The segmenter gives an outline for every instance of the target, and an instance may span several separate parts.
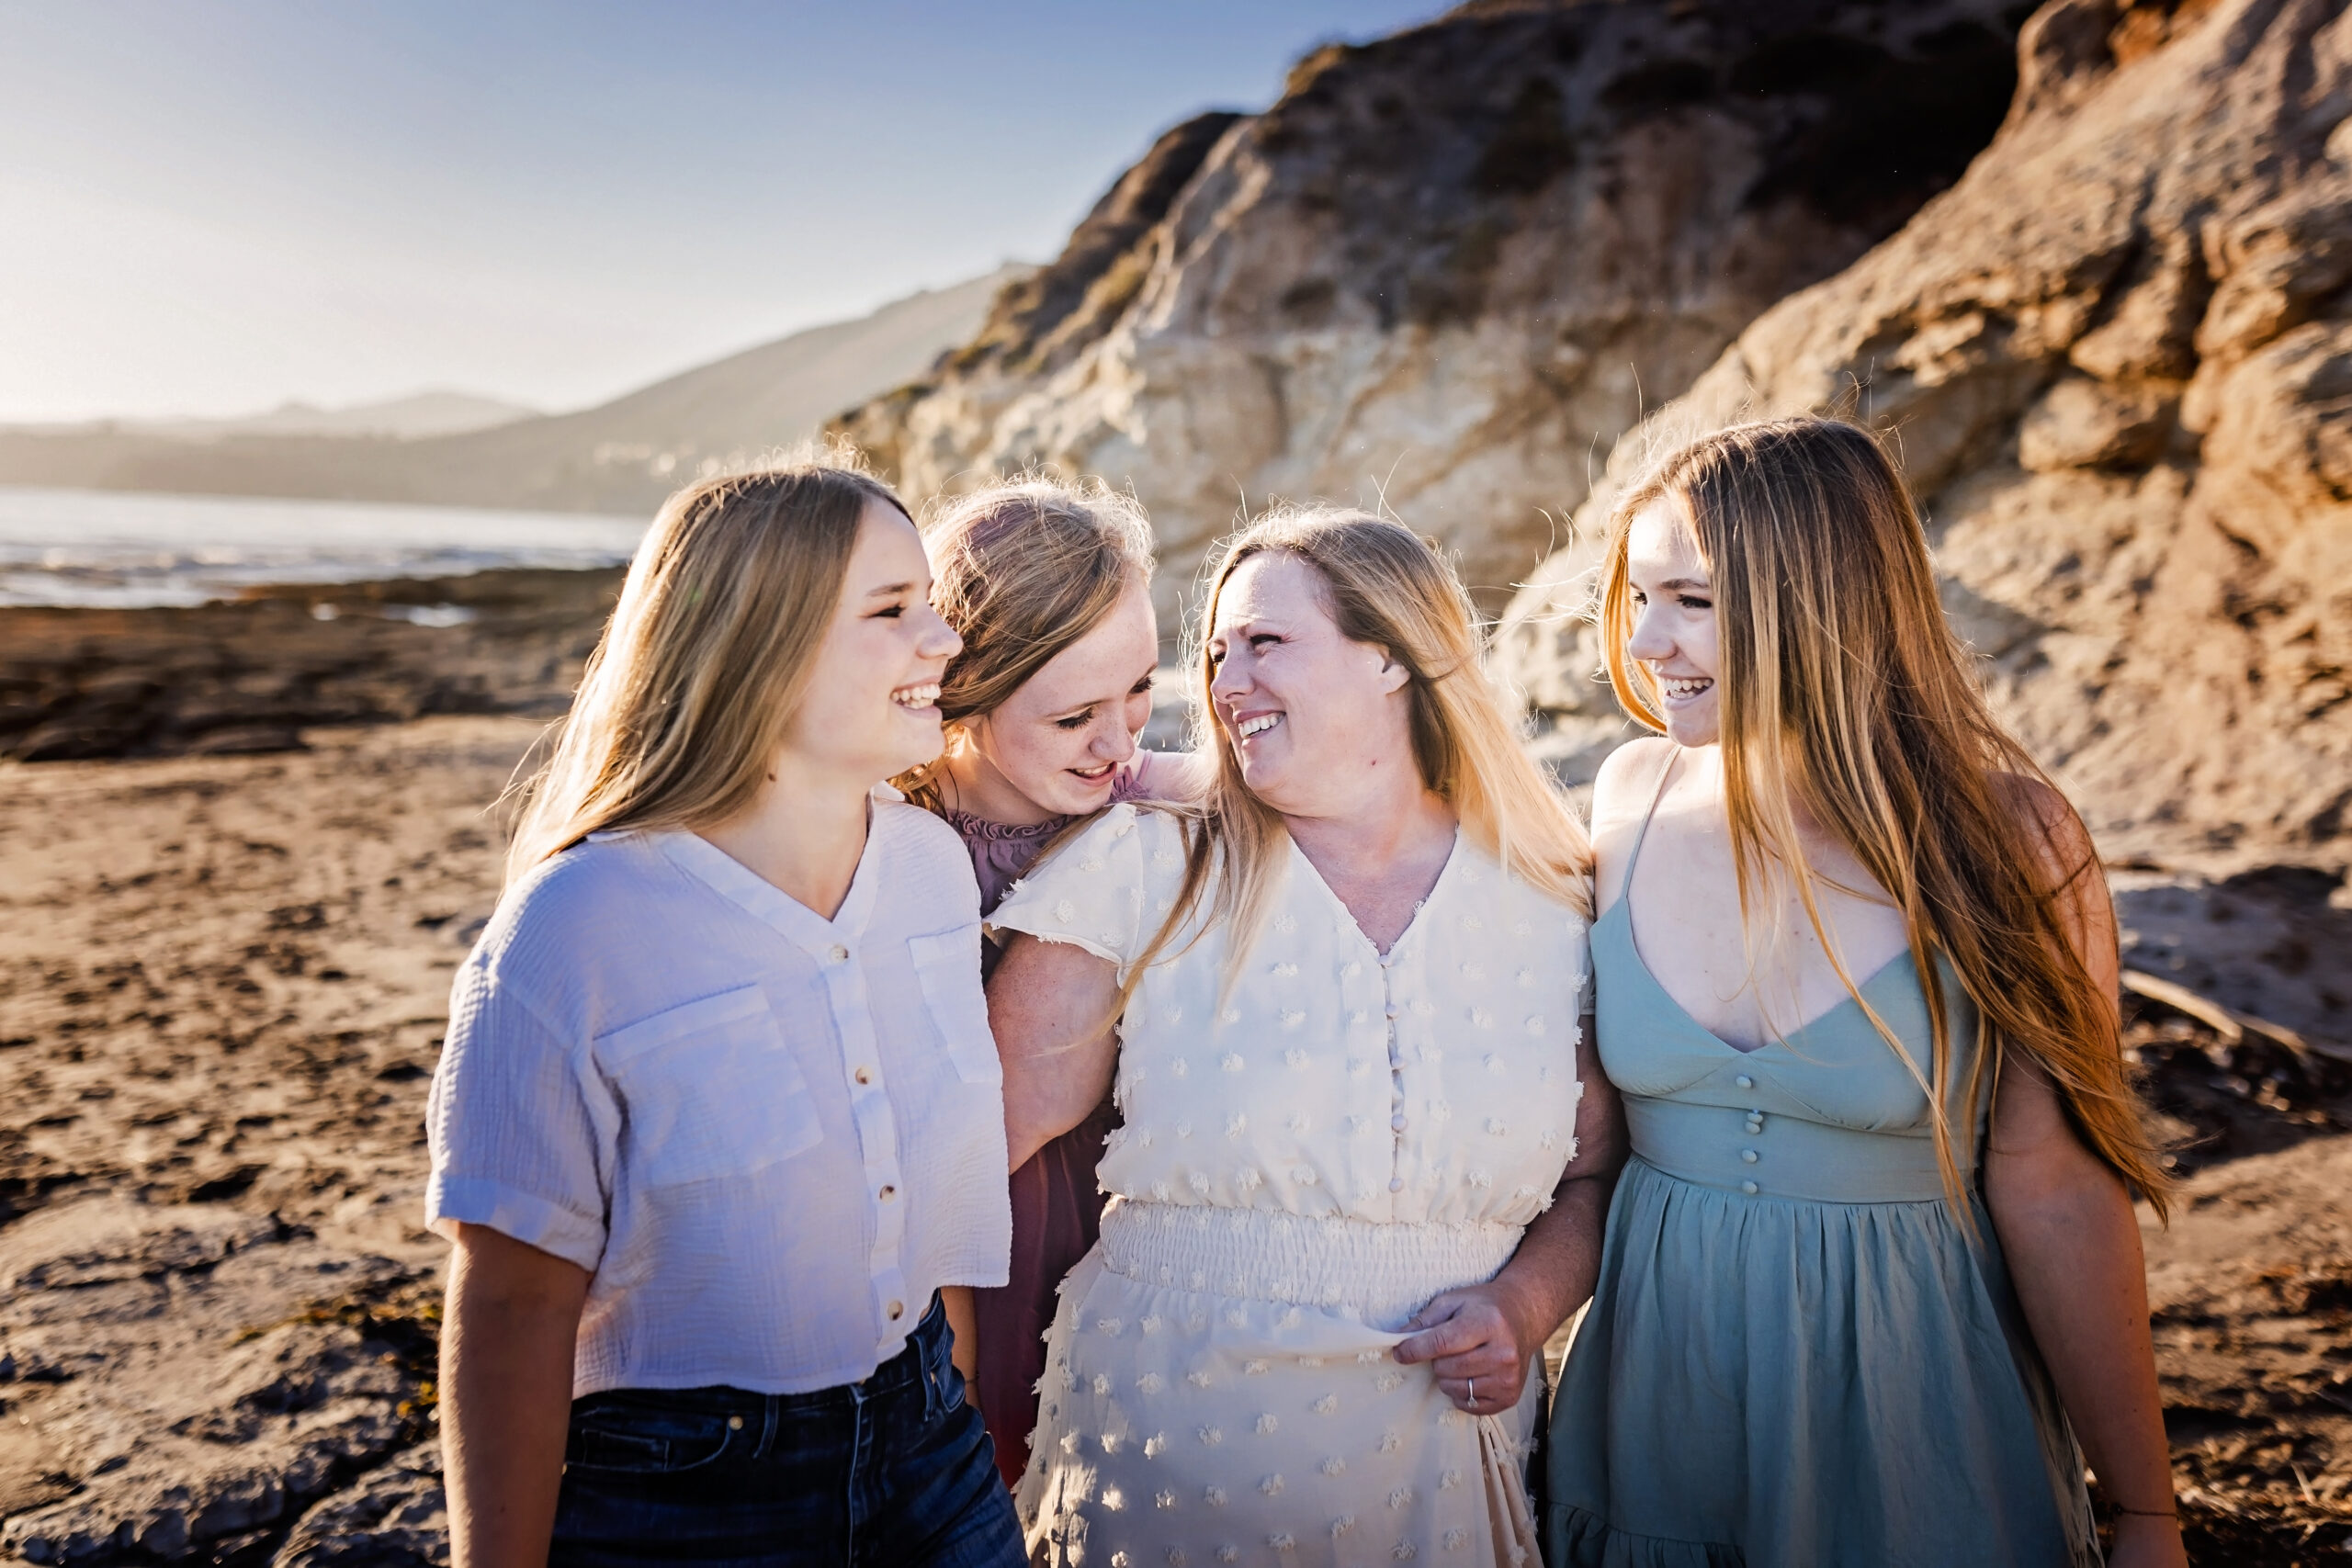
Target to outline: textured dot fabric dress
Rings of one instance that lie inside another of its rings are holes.
[[[1048,1341],[1039,1422],[1017,1500],[1035,1561],[1101,1568],[1212,1568],[1218,1564],[1533,1564],[1536,1548],[1522,1470],[1544,1386],[1538,1368],[1516,1409],[1474,1418],[1452,1407],[1428,1368],[1394,1361],[1405,1323],[1437,1292],[1492,1278],[1548,1201],[1575,1150],[1577,1026],[1586,979],[1586,925],[1462,840],[1408,930],[1384,956],[1293,846],[1263,927],[1225,992],[1227,931],[1176,942],[1145,974],[1123,1018],[1115,1093],[1124,1116],[1099,1170],[1109,1198],[1098,1243],[1066,1280]],[[1078,945],[1125,967],[1140,954],[1173,902],[1182,874],[1182,830],[1167,815],[1121,805],[1057,852],[996,910],[995,925]]]
[[[1943,1198],[1926,1092],[1850,998],[1781,1040],[1745,1054],[1702,1028],[1655,979],[1635,946],[1627,898],[1620,897],[1593,927],[1599,1055],[1625,1107],[1632,1148],[1608,1221],[1597,1292],[1574,1339],[1552,1415],[1545,1554],[1549,1568],[2084,1568],[2099,1562],[2079,1453],[2024,1324],[1986,1213],[1971,1190],[1974,1241]],[[1861,992],[1926,1074],[1931,1037],[1927,993],[1907,954],[1865,981]],[[1948,965],[1941,974],[1954,1048],[1972,1049],[1979,1018]],[[1984,1125],[1958,1150],[1972,1174]]]
[[[978,1357],[974,1382],[1001,1472],[1009,1487],[1017,1486],[1027,1461],[1029,1438],[1036,1416],[1036,1385],[1044,1367],[1043,1340],[1055,1311],[1058,1283],[1096,1241],[1102,1201],[1095,1176],[1108,1135],[1119,1123],[1115,1109],[1107,1101],[1076,1127],[1049,1143],[1011,1176],[1012,1258],[1007,1285],[973,1291]],[[1078,819],[1060,816],[1035,824],[1007,825],[943,806],[937,812],[962,838],[972,861],[983,917],[989,915],[1046,845]],[[1143,769],[1132,762],[1116,777],[1111,804],[1139,798],[1145,792]],[[990,973],[1001,949],[982,943],[982,975]]]

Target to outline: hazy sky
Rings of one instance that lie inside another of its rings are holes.
[[[1367,39],[1437,13],[1443,0],[840,0],[836,4],[474,0],[0,0],[0,422],[254,412],[293,397],[336,404],[446,386],[557,408],[584,405],[725,352],[989,270],[1005,258],[1046,259],[1091,201],[1159,130],[1203,107],[1263,107],[1297,54],[1330,38]]]

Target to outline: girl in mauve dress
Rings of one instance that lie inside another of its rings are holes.
[[[899,780],[908,795],[957,829],[972,857],[984,912],[991,911],[1047,844],[1112,805],[1179,784],[1182,763],[1138,752],[1136,738],[1149,717],[1159,635],[1148,587],[1154,568],[1149,525],[1136,502],[1103,487],[1019,479],[956,498],[926,523],[925,538],[935,573],[934,604],[965,642],[942,683],[946,750],[937,761]],[[960,1363],[975,1387],[1007,1484],[1016,1484],[1025,1464],[1057,1285],[1095,1243],[1102,1201],[1094,1174],[1118,1115],[1107,1100],[1012,1172],[1013,1254],[1009,1285],[948,1295]],[[992,969],[998,948],[983,944],[982,969]]]

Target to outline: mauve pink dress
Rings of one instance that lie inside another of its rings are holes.
[[[1017,1486],[1027,1463],[1030,1438],[1037,1417],[1036,1385],[1045,1369],[1045,1336],[1053,1322],[1059,1283],[1096,1243],[1103,1201],[1096,1175],[1109,1133],[1119,1124],[1119,1114],[1107,1100],[1080,1125],[1047,1145],[1010,1177],[1012,1232],[1009,1284],[973,1291],[980,1353],[977,1377],[978,1400],[1007,1487]],[[973,862],[984,919],[1029,867],[1045,843],[1076,818],[1059,818],[1034,825],[1001,825],[948,807],[940,814],[963,838]],[[1109,805],[1144,795],[1136,769],[1123,771]],[[1001,951],[993,942],[982,942],[983,976],[992,971]]]

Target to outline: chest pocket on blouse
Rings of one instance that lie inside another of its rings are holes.
[[[672,1185],[750,1174],[811,1148],[822,1140],[822,1129],[805,1078],[759,987],[750,986],[675,1007],[602,1037],[594,1043],[599,1064],[613,1080],[626,1109],[621,1157],[648,1186]]]
[[[1001,1085],[1003,1074],[989,1023],[980,975],[978,924],[909,939],[909,947],[926,1009],[944,1051],[962,1080],[972,1083]]]

